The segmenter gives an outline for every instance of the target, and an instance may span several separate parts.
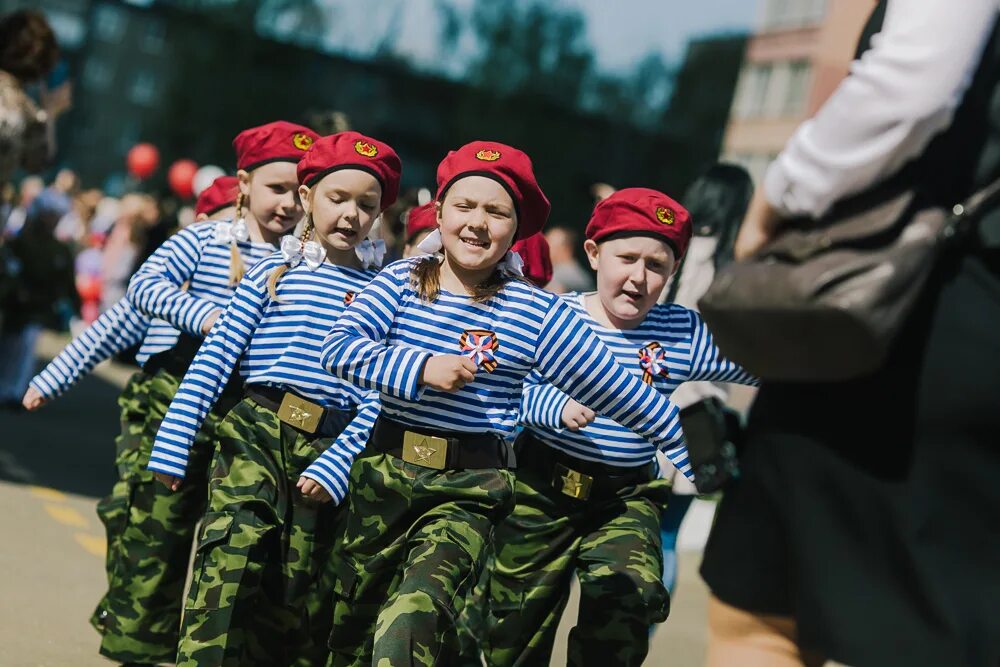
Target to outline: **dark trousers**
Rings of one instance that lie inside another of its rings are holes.
[[[784,386],[764,383],[752,413],[748,443],[741,462],[745,474],[724,496],[701,571],[716,597],[732,605],[755,612],[794,615],[802,646],[856,667],[946,665],[994,666],[1000,663],[1000,615],[995,610],[1000,594],[1000,482],[1000,277],[983,256],[969,255],[942,261],[927,292],[882,371],[868,378],[837,384]]]

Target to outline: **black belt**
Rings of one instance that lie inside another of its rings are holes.
[[[176,344],[169,349],[153,355],[144,363],[143,370],[150,376],[155,375],[158,371],[162,370],[179,379],[184,377],[204,340],[187,333],[180,333]],[[239,403],[243,395],[243,383],[238,371],[234,369],[221,394],[219,399],[216,403],[214,410],[217,414],[225,414]]]
[[[547,480],[555,490],[569,497],[579,500],[604,500],[614,497],[623,489],[652,481],[655,477],[655,463],[651,463],[633,467],[617,466],[584,460],[570,455],[551,447],[525,430],[518,439],[516,447],[522,461],[521,470],[536,470],[543,479]]]
[[[345,411],[330,407],[325,408],[294,393],[280,388],[261,384],[246,385],[246,396],[262,407],[276,413],[280,420],[304,434],[313,437],[331,437],[339,435],[356,415],[356,410]]]
[[[423,467],[442,470],[481,469],[516,469],[516,461],[512,448],[500,437],[491,433],[466,433],[406,425],[380,415],[377,419],[367,447],[377,452],[386,453],[406,461]]]

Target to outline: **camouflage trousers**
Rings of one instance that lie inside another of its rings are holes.
[[[218,429],[218,444],[209,485],[209,506],[200,532],[177,658],[178,666],[325,665],[328,653],[326,642],[332,623],[332,575],[331,552],[339,532],[339,508],[305,499],[295,486],[301,472],[313,462],[330,443],[331,438],[310,438],[278,419],[275,413],[247,398],[231,410]]]
[[[654,480],[629,486],[610,496],[582,501],[563,494],[552,486],[552,468],[538,462],[544,454],[542,443],[532,442],[519,455],[515,510],[495,531],[496,558],[487,583],[490,610],[487,636],[482,648],[490,667],[549,665],[557,628],[567,601],[572,575],[578,575],[581,597],[576,627],[569,633],[568,665],[640,666],[648,651],[648,637],[651,625],[667,619],[670,598],[662,582],[662,557],[659,528],[661,512],[670,491],[667,480]]]
[[[146,469],[155,435],[180,382],[178,378],[162,370],[152,377],[140,372],[131,379],[119,399],[122,415],[122,432],[116,442],[116,464],[119,478],[110,495],[98,502],[97,512],[106,529],[108,590],[90,620],[102,635],[100,654],[118,661],[150,663],[172,662],[176,653],[185,581],[196,524],[203,514],[206,496],[207,470],[212,448],[212,435],[219,418],[211,413],[192,449],[185,480],[177,492],[172,492],[155,480],[152,473]]]
[[[345,533],[336,567],[334,627],[330,637],[331,666],[373,665],[377,667],[446,666],[455,664],[457,650],[456,607],[476,582],[489,551],[494,526],[511,511],[513,500],[513,474],[506,470],[482,469],[441,471],[414,465],[395,457],[369,449],[352,465]]]

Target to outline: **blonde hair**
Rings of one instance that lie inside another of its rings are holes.
[[[436,256],[428,256],[416,260],[411,269],[410,279],[412,285],[422,300],[428,303],[434,303],[440,294],[440,267],[441,263]],[[499,270],[494,270],[483,282],[475,286],[472,290],[472,300],[477,303],[482,303],[497,295],[505,285],[515,279]]]
[[[272,271],[267,280],[267,287],[268,293],[271,299],[277,302],[281,302],[277,295],[276,290],[278,282],[284,274],[289,268],[288,264],[282,263]],[[309,241],[312,235],[314,226],[312,214],[307,214],[300,243],[304,244]],[[310,205],[312,202],[312,190],[310,190],[309,197]]]
[[[246,266],[238,247],[237,241],[233,239],[230,244],[229,286],[233,287],[237,286],[245,274],[246,270]],[[235,219],[238,220],[243,217],[242,212],[246,197],[242,192],[238,193],[236,201],[236,212]]]

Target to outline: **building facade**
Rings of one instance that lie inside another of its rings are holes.
[[[875,0],[762,0],[758,29],[749,40],[723,143],[723,159],[745,165],[759,184],[767,166],[780,151],[799,124],[815,113],[848,72],[862,28],[876,5]]]

